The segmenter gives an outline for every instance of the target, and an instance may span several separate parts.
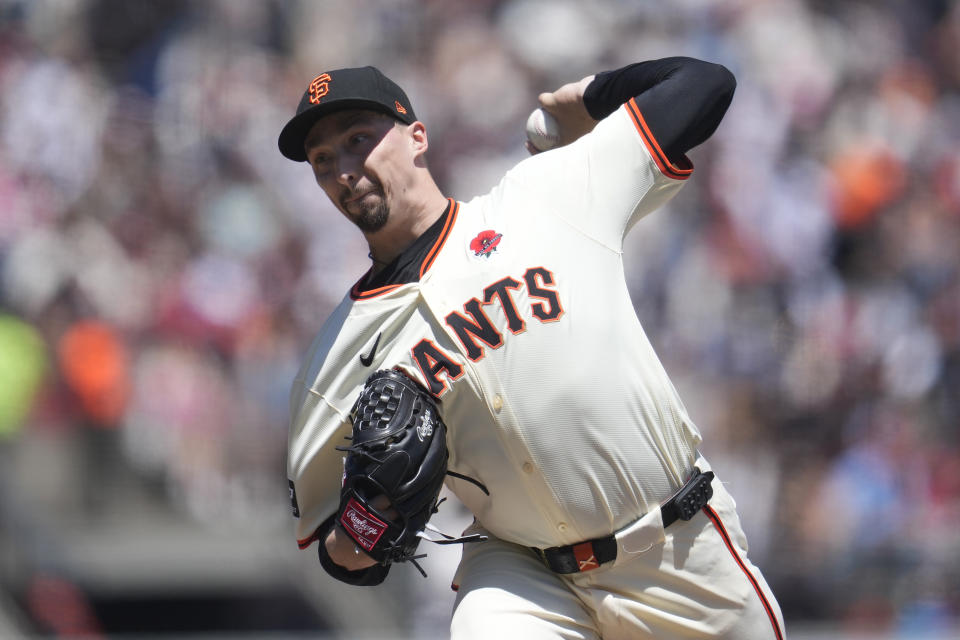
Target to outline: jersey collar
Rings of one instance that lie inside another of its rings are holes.
[[[370,278],[372,267],[352,287],[350,295],[353,300],[366,300],[383,295],[405,284],[419,281],[430,268],[442,249],[456,221],[460,203],[448,197],[448,205],[446,210],[436,223],[386,267],[388,275],[384,280]]]

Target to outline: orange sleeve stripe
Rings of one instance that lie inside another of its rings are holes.
[[[302,540],[298,540],[297,542],[299,549],[303,550],[310,546],[314,541],[319,540],[319,530],[307,538]]]
[[[687,166],[680,167],[671,163],[657,142],[644,119],[634,97],[626,103],[627,110],[633,122],[656,164],[661,172],[668,177],[679,180],[685,180],[693,173],[693,165],[688,160],[683,164]]]

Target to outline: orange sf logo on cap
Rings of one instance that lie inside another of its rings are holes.
[[[332,79],[327,72],[318,76],[312,80],[308,88],[310,96],[308,101],[313,104],[319,104],[321,98],[327,94],[329,90],[329,83]]]
[[[402,114],[406,114],[407,110],[399,103],[400,102],[395,100],[395,107],[398,112]]]

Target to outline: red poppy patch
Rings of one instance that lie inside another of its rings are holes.
[[[471,241],[470,248],[474,253],[475,256],[488,256],[498,247],[503,235],[493,230],[484,230]]]

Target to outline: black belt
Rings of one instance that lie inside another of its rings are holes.
[[[590,540],[573,545],[543,549],[533,549],[553,572],[561,574],[577,573],[597,568],[602,564],[616,559],[618,547],[615,534],[606,537]],[[661,512],[664,528],[668,527],[678,519],[688,521],[707,504],[713,493],[711,482],[714,477],[713,471],[703,472],[695,468],[692,476],[679,491],[661,506]]]

